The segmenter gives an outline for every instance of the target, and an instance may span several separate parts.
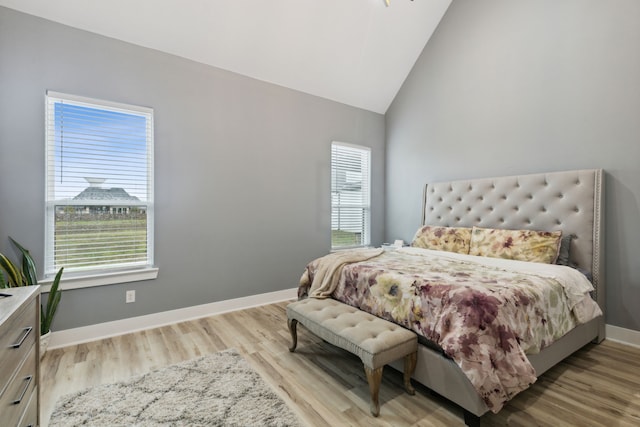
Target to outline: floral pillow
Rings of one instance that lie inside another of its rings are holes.
[[[434,226],[423,226],[417,231],[410,246],[428,249],[468,254],[469,250],[471,235],[471,228]]]
[[[473,227],[471,238],[469,254],[483,256],[552,264],[557,260],[562,235],[561,231],[548,232],[529,230],[516,230],[492,229]]]

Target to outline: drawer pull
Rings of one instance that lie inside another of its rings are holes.
[[[30,375],[26,377],[22,380],[26,382],[25,386],[18,399],[13,401],[13,404],[20,404],[24,397],[27,391],[28,390],[33,378],[33,375]]]
[[[27,337],[30,333],[32,331],[33,327],[28,327],[23,330],[23,334],[18,341],[18,342],[10,346],[13,348],[18,348],[23,344]]]

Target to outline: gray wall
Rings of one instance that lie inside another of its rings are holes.
[[[330,145],[333,139],[372,147],[372,236],[374,244],[382,243],[384,214],[384,116],[244,77],[208,66],[64,26],[0,7],[0,251],[9,252],[8,234],[32,250],[38,264],[42,265],[44,229],[44,91],[48,90],[152,107],[155,111],[155,182],[156,186],[155,259],[160,271],[157,280],[65,291],[53,329],[58,330],[295,287],[307,261],[327,253],[330,247]],[[137,289],[137,303],[124,305],[126,289]]]
[[[398,238],[411,239],[419,224],[422,185],[430,181],[508,175],[585,168],[604,168],[606,172],[606,231],[607,323],[640,331],[640,2],[635,0],[549,0],[527,1],[499,0],[454,0],[386,115],[387,148],[386,241]]]

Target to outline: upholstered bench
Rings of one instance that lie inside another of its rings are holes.
[[[297,344],[297,322],[302,323],[307,329],[327,342],[357,355],[363,362],[371,395],[370,410],[374,416],[379,416],[379,405],[378,396],[384,365],[400,358],[404,358],[404,385],[407,393],[414,395],[415,391],[411,384],[410,379],[415,369],[417,354],[417,338],[416,334],[400,326],[333,299],[322,299],[308,298],[289,304],[286,309],[289,328],[293,342],[289,350],[295,351]]]

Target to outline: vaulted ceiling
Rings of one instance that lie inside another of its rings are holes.
[[[452,0],[391,0],[388,8],[384,0],[118,0],[98,1],[76,0],[0,0],[0,5],[88,31],[179,56],[303,92],[379,113],[385,113],[422,50],[443,16]]]

